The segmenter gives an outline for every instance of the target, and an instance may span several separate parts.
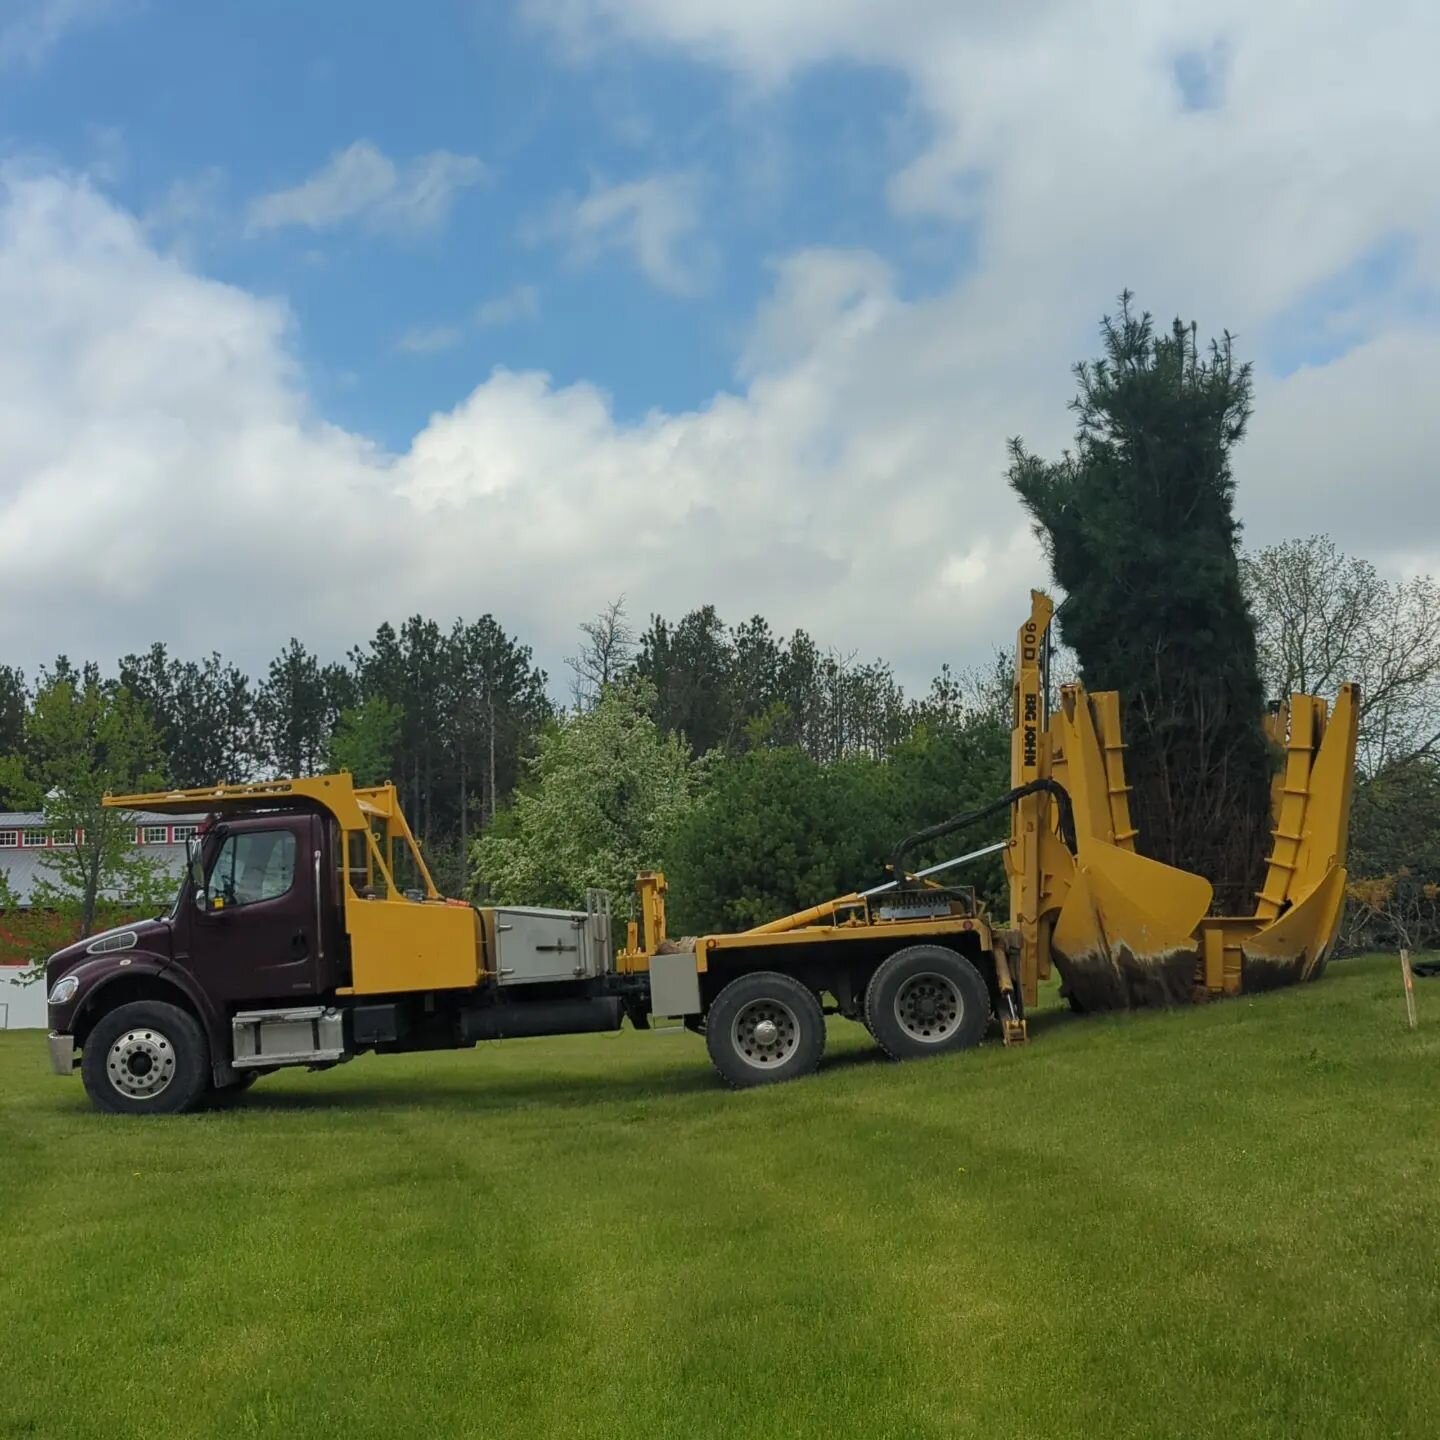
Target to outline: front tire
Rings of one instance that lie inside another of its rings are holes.
[[[876,971],[865,992],[866,1026],[886,1053],[899,1060],[952,1052],[977,1046],[988,1029],[991,1012],[990,994],[983,976],[971,962],[954,951],[939,945],[918,945],[905,948],[888,957]]]
[[[818,997],[806,986],[783,973],[762,971],[740,976],[723,989],[707,1013],[705,1029],[707,1048],[716,1070],[735,1089],[787,1081],[814,1072],[823,1053],[826,1035],[823,1012]]]
[[[210,1076],[208,1046],[200,1026],[191,1014],[173,1005],[147,1000],[120,1006],[100,1019],[86,1040],[80,1068],[87,1093],[98,1108],[115,1114],[178,1114],[193,1107],[208,1092]]]

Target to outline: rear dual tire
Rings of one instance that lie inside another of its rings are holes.
[[[879,1045],[894,1059],[903,1060],[953,1052],[978,1046],[989,1027],[992,1003],[984,977],[969,960],[944,946],[917,944],[894,953],[880,965],[866,988],[863,1022]]]

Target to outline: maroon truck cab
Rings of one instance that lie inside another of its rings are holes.
[[[335,842],[328,816],[293,810],[219,821],[198,837],[170,913],[91,936],[50,956],[46,968],[52,1065],[63,1074],[75,1069],[75,1051],[90,1056],[88,1043],[95,1028],[131,1005],[165,1006],[183,1012],[204,1036],[209,1086],[219,1089],[240,1082],[231,1051],[233,1016],[240,1010],[313,1007],[344,983],[346,962]],[[116,1036],[103,1060],[111,1087],[139,1102],[148,1098],[169,1068],[180,1065],[176,1041],[156,1022],[147,1041],[142,1029]]]

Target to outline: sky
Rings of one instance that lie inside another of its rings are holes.
[[[732,623],[758,612],[845,654],[888,657],[907,685],[983,659],[1012,636],[1046,565],[1003,475],[1010,436],[1053,456],[1071,439],[1072,363],[1097,352],[1099,320],[1127,286],[1141,307],[1231,334],[1256,371],[1256,415],[1237,460],[1238,506],[1250,545],[1323,532],[1393,574],[1440,570],[1440,165],[1439,10],[1406,0],[1122,5],[1105,0],[449,0],[197,5],[179,0],[0,0],[0,660],[34,670],[60,652],[105,663],[160,639],[182,657],[218,651],[255,673],[295,634],[328,660],[405,615],[496,617],[549,670],[558,697],[580,622],[621,595],[636,625],[710,602]]]

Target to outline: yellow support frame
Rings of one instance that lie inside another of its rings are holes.
[[[474,907],[442,898],[404,814],[394,784],[356,788],[348,771],[325,775],[104,797],[105,806],[162,813],[201,811],[230,815],[310,807],[329,814],[339,827],[340,852],[336,859],[343,879],[344,923],[350,942],[351,982],[341,993],[377,994],[472,988],[484,973],[482,934]],[[411,901],[401,893],[394,879],[397,845],[408,851],[424,890],[424,902]],[[349,866],[352,838],[364,835],[365,891],[372,891],[378,874],[384,894],[360,893]]]

